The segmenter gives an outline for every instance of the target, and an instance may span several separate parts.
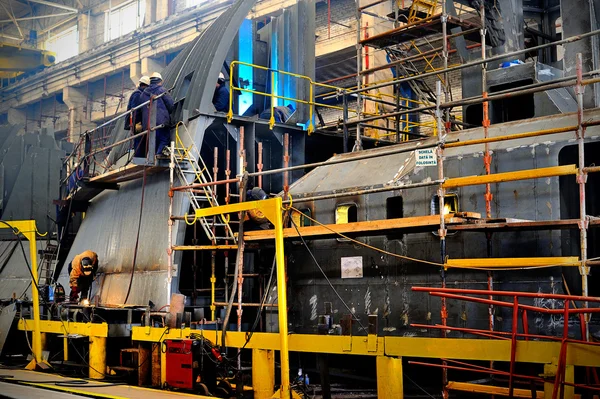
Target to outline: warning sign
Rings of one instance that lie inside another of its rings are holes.
[[[416,150],[415,152],[416,166],[437,166],[437,157],[434,149],[422,149],[420,150]]]

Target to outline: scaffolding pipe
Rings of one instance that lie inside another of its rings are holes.
[[[216,277],[216,252],[214,249],[211,253],[211,275],[210,280],[211,286],[210,290],[211,294],[211,303],[210,307],[211,313],[211,319],[212,321],[216,320],[215,313],[216,308],[215,305]],[[219,150],[217,146],[215,146],[213,156],[213,181],[218,181],[218,156]],[[215,238],[216,236],[216,216],[213,216],[213,220],[212,233]],[[216,196],[215,191],[211,189],[211,194],[216,202]],[[217,245],[216,240],[217,239],[213,238],[212,243],[213,247]]]
[[[570,43],[600,34],[600,29],[585,33],[551,43],[548,43],[533,47],[514,51],[491,57],[486,60],[478,60],[463,64],[448,68],[443,72],[451,72],[474,66],[483,64],[481,63],[498,61],[506,58],[524,54],[548,47],[561,45]],[[441,71],[434,71],[399,79],[384,83],[362,88],[358,88],[346,93],[351,94],[360,93],[372,89],[376,89],[407,82],[414,80],[437,75]]]
[[[420,149],[424,149],[437,147],[439,143],[435,142],[425,143],[425,141],[419,141],[415,140],[416,143],[412,145],[401,144],[390,146],[391,150],[372,153],[367,153],[350,157],[319,162],[301,165],[292,166],[287,168],[272,169],[259,172],[248,173],[249,178],[250,177],[261,175],[275,174],[290,171],[331,165],[367,159],[413,151]],[[458,142],[458,140],[452,140],[449,142]]]
[[[443,184],[444,179],[443,158],[443,144],[445,136],[445,131],[442,122],[442,111],[440,107],[442,91],[442,82],[438,80],[436,83],[436,110],[435,114],[437,123],[437,150],[438,180],[443,182],[438,185],[438,203],[440,219],[440,224],[438,232],[440,243],[440,255],[441,259],[440,263],[444,264],[446,256],[446,233],[444,209],[445,201],[445,190]],[[440,314],[442,323],[445,327],[447,323],[447,311],[445,298],[442,298],[441,310]],[[448,398],[448,393],[446,387],[448,380],[448,375],[444,368],[442,375],[443,398]],[[440,269],[442,289],[446,287],[446,272],[444,267]],[[442,337],[446,338],[447,335],[446,330],[442,330]]]
[[[167,251],[168,257],[167,280],[167,292],[166,305],[170,305],[171,293],[172,272],[173,264],[173,228],[174,220],[172,219],[173,211],[173,200],[174,194],[172,189],[174,184],[175,153],[175,142],[171,141],[170,149],[169,176],[169,210],[168,231],[168,247]]]
[[[537,83],[530,85],[521,87],[521,89],[514,91],[509,90],[489,95],[485,98],[481,97],[475,97],[453,101],[441,104],[441,108],[451,108],[461,106],[479,104],[484,102],[511,98],[522,95],[531,94],[548,90],[573,86],[575,79],[570,77],[555,80],[547,82]],[[356,123],[363,123],[381,119],[394,117],[398,115],[403,115],[408,113],[429,111],[435,109],[435,105],[428,106],[368,117],[361,120],[353,121]],[[582,81],[583,86],[600,82],[600,78],[595,78]],[[600,73],[600,70],[595,70],[584,75],[589,76]]]
[[[579,225],[580,235],[580,256],[581,262],[580,271],[582,283],[582,295],[588,297],[588,279],[589,269],[586,264],[587,258],[587,230],[588,224],[586,210],[586,185],[587,175],[584,170],[585,166],[585,153],[584,149],[585,129],[583,125],[583,94],[584,88],[582,84],[583,79],[582,74],[583,67],[582,64],[582,54],[577,52],[576,59],[576,65],[577,83],[575,87],[578,109],[577,113],[578,125],[577,133],[578,153],[578,167],[577,182],[579,187],[580,217]],[[590,339],[588,322],[590,317],[586,314],[584,318],[585,341]],[[588,308],[587,300],[582,307]]]
[[[416,292],[426,292],[431,293],[436,292],[475,295],[487,296],[491,295],[498,296],[514,296],[530,298],[547,299],[551,299],[565,301],[579,301],[600,302],[600,297],[579,296],[575,295],[555,294],[536,292],[504,291],[494,291],[470,289],[451,288],[421,287],[415,286],[410,289]],[[536,308],[535,311],[539,311],[543,308]]]
[[[362,27],[361,16],[360,1],[356,1],[357,7],[357,45],[356,43],[357,53],[356,59],[357,65],[357,76],[356,74],[357,88],[360,90],[362,86],[362,77],[361,73],[362,69],[362,55],[361,32]],[[352,151],[362,150],[361,128],[358,124],[356,127],[356,139]],[[360,119],[362,112],[362,106],[363,108],[360,92],[357,92],[357,118]]]
[[[357,190],[354,188],[347,190],[341,190],[338,192],[330,194],[319,195],[308,197],[294,197],[292,201],[288,200],[283,201],[283,203],[298,203],[343,197],[376,193],[399,190],[432,186],[442,184],[445,180],[435,180],[433,181],[400,185],[393,185],[375,188],[369,188],[361,190]]]

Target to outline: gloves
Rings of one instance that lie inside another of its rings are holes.
[[[79,297],[79,294],[80,292],[78,287],[71,287],[71,291],[69,297],[69,301],[72,302],[77,302]]]

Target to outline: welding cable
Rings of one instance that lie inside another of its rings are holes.
[[[245,349],[247,345],[250,341],[260,321],[263,309],[269,294],[271,287],[273,277],[276,264],[276,256],[273,261],[270,273],[269,279],[265,288],[265,291],[258,310],[257,315],[243,346],[240,349],[237,356],[240,356],[241,350]]]
[[[417,263],[421,263],[444,268],[447,269],[465,269],[485,271],[500,271],[523,270],[529,270],[553,267],[569,266],[572,263],[562,263],[547,265],[524,267],[515,266],[517,267],[492,268],[469,266],[450,266],[446,264],[420,259],[398,254],[381,249],[354,239],[334,230],[328,226],[319,222],[315,219],[292,207],[291,210],[296,212],[318,225],[343,238],[356,244],[390,256]],[[600,257],[587,259],[588,261],[599,260]],[[300,236],[299,231],[298,234]]]
[[[241,262],[243,262],[243,251],[244,241],[243,237],[244,233],[244,220],[246,215],[246,211],[241,211],[240,215],[238,231],[238,248],[234,272],[234,281],[229,301],[226,310],[225,316],[223,320],[222,331],[222,347],[226,347],[226,333],[228,324],[236,293],[237,293],[237,281]],[[240,203],[246,201],[246,184],[248,179],[248,175],[246,172],[240,181]]]
[[[331,288],[342,303],[350,313],[354,320],[359,324],[363,331],[367,331],[367,329],[360,321],[355,315],[355,314],[343,299],[333,285],[320,265],[313,253],[310,249],[306,242],[304,238],[300,233],[298,227],[291,217],[290,220],[296,231],[304,246],[308,252],[313,261],[322,274],[325,279]]]
[[[137,230],[132,263],[132,267],[127,292],[123,304],[126,304],[130,295],[134,276],[139,244],[140,233],[143,213],[144,202],[146,182],[147,172],[147,166],[144,164],[143,173],[141,196],[140,207]],[[147,122],[148,130],[148,134],[146,137],[146,155],[148,152],[150,129],[150,116],[151,112],[148,112],[148,118]],[[148,108],[151,109],[154,96],[151,96],[149,101]]]

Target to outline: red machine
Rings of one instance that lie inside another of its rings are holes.
[[[194,390],[197,384],[200,373],[200,358],[202,355],[200,342],[193,340],[166,340],[166,382],[169,387],[190,390]]]

